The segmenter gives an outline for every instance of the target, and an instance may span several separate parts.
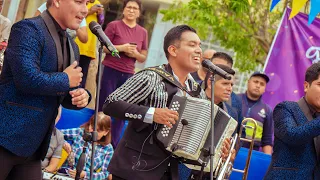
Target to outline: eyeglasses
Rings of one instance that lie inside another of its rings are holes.
[[[124,8],[126,8],[126,9],[130,11],[131,10],[138,11],[139,9],[140,8],[129,6]]]

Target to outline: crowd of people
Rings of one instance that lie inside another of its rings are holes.
[[[91,157],[93,147],[84,137],[94,131],[94,115],[83,125],[69,129],[57,129],[55,125],[61,117],[62,108],[78,110],[86,107],[92,99],[91,94],[85,87],[90,62],[97,58],[97,37],[89,30],[89,23],[93,21],[101,24],[104,18],[104,6],[97,0],[48,0],[41,5],[33,18],[21,20],[11,26],[7,19],[0,15],[0,43],[5,42],[6,48],[0,82],[0,160],[0,179],[42,179],[42,172],[53,173],[64,173],[73,178],[90,179],[127,180],[179,180],[179,174],[186,172],[178,166],[182,161],[167,150],[157,141],[156,132],[159,125],[173,127],[181,116],[177,111],[168,108],[174,96],[183,96],[210,100],[214,98],[214,103],[238,122],[238,127],[234,132],[249,139],[255,136],[253,149],[272,156],[272,161],[264,179],[320,179],[319,169],[320,99],[320,63],[315,63],[307,69],[304,82],[305,94],[298,102],[285,101],[277,105],[274,110],[261,99],[270,79],[264,72],[256,71],[249,77],[245,93],[237,94],[232,91],[236,72],[233,68],[234,60],[229,54],[209,49],[202,51],[201,41],[195,29],[187,25],[178,25],[169,30],[163,40],[163,50],[169,63],[155,67],[157,70],[147,69],[135,73],[135,62],[146,62],[148,50],[148,31],[137,23],[142,7],[140,0],[124,0],[122,17],[107,24],[105,33],[120,53],[121,59],[116,59],[104,48],[106,55],[104,59],[100,93],[100,101],[96,107],[99,112],[97,116],[97,133],[94,157]],[[214,75],[201,65],[205,58],[233,77],[228,80],[218,74]],[[232,149],[230,139],[223,139],[222,157],[224,161],[230,153],[232,164],[239,149]],[[258,125],[255,133],[250,128],[240,132],[241,121],[246,118],[253,118]],[[187,174],[188,179],[209,179],[209,173],[202,174],[199,170],[193,170]],[[80,171],[76,167],[80,162],[85,153],[85,163]],[[123,121],[129,121],[122,138]],[[241,146],[248,148],[250,143],[242,142]],[[210,78],[216,78],[212,87]],[[210,95],[214,88],[214,97]],[[93,175],[89,172],[93,166]]]

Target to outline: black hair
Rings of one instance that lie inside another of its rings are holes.
[[[229,64],[233,65],[233,60],[231,56],[226,53],[222,52],[218,52],[214,53],[214,54],[211,59],[212,62],[215,58],[219,58],[224,60]]]
[[[227,72],[227,73],[231,75],[235,75],[235,71],[231,68],[225,65],[220,64],[216,64],[216,66]],[[209,72],[207,72],[206,76],[203,82],[201,83],[204,83],[204,88],[205,90],[208,86],[208,80],[211,76],[212,74]]]
[[[174,27],[168,31],[168,32],[164,38],[164,42],[163,46],[165,54],[168,59],[169,56],[168,47],[171,45],[175,44],[178,41],[180,41],[182,33],[188,31],[190,31],[196,33],[196,30],[191,27],[187,25],[181,25]]]
[[[123,4],[123,10],[124,10],[127,4],[127,3],[132,2],[136,2],[138,4],[140,12],[141,12],[142,6],[141,1],[139,0],[125,0]]]
[[[318,62],[313,64],[306,70],[305,77],[305,81],[309,83],[311,85],[313,81],[317,80],[319,78],[320,72],[320,62]]]

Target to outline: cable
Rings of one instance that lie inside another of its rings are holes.
[[[132,166],[132,170],[134,170],[144,172],[150,171],[156,169],[158,167],[169,158],[172,156],[172,153],[163,160],[157,165],[154,167],[150,169],[139,169],[140,165],[141,167],[141,162],[140,160],[142,153],[145,143],[150,136],[152,135],[155,130],[157,130],[158,124],[155,124],[155,125],[152,131],[147,137],[144,141],[142,145],[142,148],[141,148],[137,162]],[[147,166],[147,162],[144,160],[143,160],[145,163],[145,167]]]

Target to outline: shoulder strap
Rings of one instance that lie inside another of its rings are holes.
[[[164,69],[157,66],[158,67],[150,67],[146,68],[143,70],[142,71],[148,70],[156,72],[156,73],[165,79],[169,82],[177,87],[183,91],[184,91],[190,95],[190,96],[194,97],[195,95],[194,93],[190,92],[184,87],[182,87],[180,83],[168,72]]]

